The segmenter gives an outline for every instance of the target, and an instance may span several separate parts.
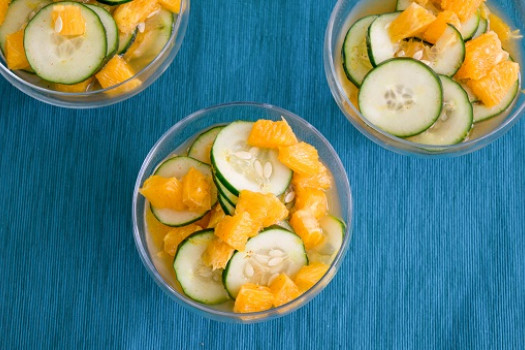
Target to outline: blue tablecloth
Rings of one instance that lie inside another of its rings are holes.
[[[525,120],[518,123],[508,134],[479,152],[455,159],[425,160],[396,155],[370,142],[347,122],[332,98],[324,76],[322,53],[325,26],[335,1],[219,1],[193,1],[189,28],[180,53],[168,71],[152,86],[138,96],[118,105],[97,110],[79,111],[56,108],[37,102],[0,79],[0,348],[181,349],[287,349],[386,348],[525,349]],[[143,267],[133,244],[131,218],[131,195],[136,175],[151,146],[168,128],[189,113],[211,105],[239,100],[266,102],[291,110],[313,124],[333,143],[347,169],[355,200],[354,238],[337,277],[317,298],[295,313],[267,323],[252,325],[224,324],[202,318],[178,306],[158,288]]]

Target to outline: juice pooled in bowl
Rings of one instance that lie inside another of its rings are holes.
[[[181,6],[180,0],[131,0],[71,1],[54,2],[49,0],[13,0],[8,6],[5,0],[0,8],[0,47],[5,65],[25,80],[38,86],[62,92],[79,93],[110,88],[127,81],[127,83],[112,91],[113,95],[133,90],[141,85],[141,81],[133,76],[155,59],[169,41]]]
[[[198,302],[236,313],[247,313],[263,311],[291,302],[315,285],[326,273],[341,247],[346,229],[345,224],[340,218],[338,199],[332,176],[313,146],[298,140],[285,119],[281,121],[260,120],[256,122],[238,121],[205,130],[188,143],[183,145],[157,167],[153,175],[144,181],[140,192],[150,203],[145,212],[148,234],[148,247],[157,269],[164,279],[181,293]]]
[[[340,79],[348,97],[370,124],[390,134],[416,143],[442,146],[455,144],[480,137],[494,129],[506,118],[519,94],[521,70],[515,44],[521,37],[518,31],[514,31],[481,0],[470,1],[454,0],[400,0],[392,2],[363,2],[355,8],[348,20],[351,24],[341,41],[341,55],[336,65]],[[356,116],[357,122],[365,123]]]

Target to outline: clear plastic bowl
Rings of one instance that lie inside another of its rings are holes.
[[[401,154],[428,157],[446,157],[463,155],[483,148],[507,132],[519,120],[525,107],[525,95],[520,93],[511,111],[503,118],[498,117],[484,123],[493,123],[485,125],[489,132],[459,144],[446,146],[430,146],[416,143],[399,138],[389,134],[378,128],[361,115],[350,99],[345,91],[345,84],[349,84],[343,72],[341,60],[341,51],[344,37],[352,24],[358,19],[355,15],[356,9],[361,10],[365,8],[365,14],[378,14],[378,10],[374,5],[370,8],[371,3],[384,8],[383,12],[393,11],[395,7],[395,1],[384,2],[360,0],[339,0],[332,12],[325,35],[324,52],[324,62],[325,72],[332,94],[341,110],[348,120],[363,134],[371,140],[384,148]],[[502,0],[497,2],[495,9],[503,12],[505,18],[513,28],[520,29],[521,33],[525,33],[523,18],[525,18],[525,8],[521,0]],[[523,72],[523,59],[525,51],[525,40],[523,39],[516,43],[516,51],[513,58],[522,65]],[[488,1],[489,8],[494,2]],[[524,89],[523,85],[520,89]]]
[[[301,118],[283,109],[269,105],[245,102],[221,105],[197,111],[180,121],[164,134],[153,147],[146,158],[139,172],[133,194],[132,215],[135,241],[138,252],[148,272],[161,289],[182,306],[201,315],[215,320],[245,323],[257,322],[272,319],[289,313],[303,306],[327,286],[336,273],[348,248],[351,238],[353,207],[351,191],[346,172],[336,152],[327,140],[312,126]],[[158,164],[184,143],[212,125],[228,123],[238,120],[247,120],[254,121],[261,118],[275,120],[280,120],[283,116],[291,126],[299,139],[311,144],[317,148],[320,157],[333,174],[335,181],[334,185],[339,197],[340,205],[339,215],[347,224],[347,228],[342,245],[327,273],[314,287],[297,299],[285,305],[266,311],[247,314],[238,314],[196,302],[183,294],[176,281],[170,280],[161,273],[151,257],[155,254],[148,246],[147,237],[148,233],[145,218],[146,200],[137,192],[145,179],[151,175]]]
[[[174,26],[172,34],[168,42],[156,58],[140,71],[133,77],[119,84],[109,88],[81,93],[71,93],[61,92],[43,87],[33,83],[30,81],[35,79],[34,75],[21,71],[12,71],[8,69],[3,58],[0,61],[0,74],[4,76],[6,80],[21,91],[38,100],[56,106],[69,108],[82,109],[97,108],[117,103],[125,100],[136,95],[145,89],[161,76],[173,61],[179,50],[183,41],[188,23],[190,7],[190,0],[181,0],[181,9]],[[126,84],[133,79],[139,79],[142,83],[139,87],[128,92],[123,93],[115,92],[120,87]]]

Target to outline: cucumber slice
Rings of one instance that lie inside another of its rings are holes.
[[[465,59],[465,46],[464,41],[459,31],[452,25],[448,24],[444,33],[432,48],[432,51],[435,55],[430,62],[429,66],[438,74],[441,74],[449,76],[453,76],[459,70]]]
[[[324,239],[315,250],[308,251],[309,260],[314,261],[320,261],[326,264],[330,264],[340,250],[346,230],[346,225],[342,220],[331,215],[327,215],[320,220],[319,222],[325,236]]]
[[[224,212],[228,215],[234,215],[235,211],[235,206],[234,206],[221,194],[219,194],[218,197],[218,201]]]
[[[111,58],[117,51],[119,44],[119,37],[118,28],[116,23],[111,14],[105,9],[101,7],[95,5],[89,4],[84,4],[96,13],[100,19],[104,27],[106,32],[107,48],[106,54],[106,58]]]
[[[3,23],[0,27],[0,47],[5,56],[5,43],[7,35],[17,32],[43,7],[51,3],[51,1],[45,0],[13,0],[9,6]]]
[[[221,182],[215,175],[213,178],[216,186],[219,193],[231,206],[235,207],[238,201],[238,197],[229,191],[227,187],[221,183]]]
[[[52,25],[52,13],[54,4],[47,5],[38,12],[30,21],[25,29],[24,46],[28,62],[36,74],[41,78],[50,82],[62,84],[74,84],[84,81],[97,72],[104,62],[107,50],[106,33],[104,26],[96,13],[88,7],[76,2],[61,2],[60,4],[78,7],[86,23],[86,31],[84,35],[76,37],[68,38],[56,34]]]
[[[396,58],[383,63],[369,73],[365,79],[359,92],[358,101],[361,112],[366,119],[381,129],[395,136],[406,137],[417,135],[432,126],[438,118],[442,109],[443,92],[439,77],[426,65],[416,60],[408,58]]]
[[[292,171],[281,163],[277,158],[278,154],[276,150],[252,147],[247,144],[248,137],[254,124],[253,122],[238,121],[230,124],[222,129],[217,136],[211,151],[211,161],[218,179],[233,195],[238,196],[241,190],[250,190],[256,192],[268,192],[273,193],[278,196],[288,188],[292,175]],[[266,178],[260,168],[267,165],[272,169],[270,177]]]
[[[125,3],[132,1],[133,0],[97,0],[97,2],[108,5],[113,6]]]
[[[474,123],[481,122],[497,116],[501,114],[510,108],[515,100],[520,90],[519,89],[520,84],[518,79],[515,84],[513,88],[509,91],[500,104],[496,106],[490,108],[483,105],[480,101],[472,103],[473,107],[474,119]]]
[[[124,34],[124,33],[119,32],[119,46],[117,50],[117,54],[121,55],[125,54],[134,42],[136,39],[138,32],[138,28],[135,28],[135,30],[129,33]]]
[[[461,28],[460,32],[463,37],[464,41],[466,41],[472,38],[476,32],[480,23],[480,21],[481,15],[479,10],[466,22],[461,24]]]
[[[342,50],[342,58],[343,66],[346,76],[352,83],[359,88],[366,74],[373,68],[368,57],[367,42],[368,29],[370,24],[378,17],[374,15],[362,18],[352,25],[346,34]]]
[[[179,246],[173,264],[177,279],[186,295],[192,299],[205,304],[212,305],[223,303],[230,298],[222,283],[220,270],[213,271],[211,267],[205,265],[202,261],[202,255],[215,236],[212,230],[203,230],[193,234],[183,241]]]
[[[488,20],[482,17],[480,17],[480,20],[479,25],[474,35],[473,34],[473,38],[476,38],[483,34],[487,32],[488,28]]]
[[[215,139],[217,135],[224,126],[216,126],[200,134],[193,142],[190,147],[188,152],[188,156],[208,164],[211,164],[210,157],[211,148]]]
[[[255,283],[260,285],[267,286],[272,278],[277,274],[284,273],[293,278],[300,268],[308,264],[308,260],[303,242],[299,236],[287,230],[279,228],[269,228],[248,241],[244,252],[236,252],[229,261],[223,273],[223,283],[232,299],[236,297],[241,286],[246,283]]]
[[[474,102],[479,102],[479,100],[474,94],[470,88],[464,83],[460,82],[461,87],[464,89],[468,96],[469,100],[471,103],[472,104],[476,103]]]
[[[423,133],[410,138],[410,141],[430,145],[450,145],[459,143],[465,139],[472,128],[473,122],[473,109],[466,91],[456,82],[450,78],[442,75],[440,77],[443,88],[443,110],[439,119],[433,126]]]
[[[369,27],[368,31],[367,40],[368,55],[372,64],[374,67],[385,61],[393,58],[399,47],[399,44],[392,42],[388,31],[390,24],[399,16],[399,12],[380,15],[376,18]]]
[[[192,167],[207,176],[212,176],[211,170],[210,166],[192,158],[183,156],[176,156],[165,161],[158,167],[154,174],[165,177],[175,177],[180,180],[190,169]],[[156,208],[151,205],[151,211],[158,221],[168,226],[178,227],[187,225],[200,219],[210,211],[197,212],[187,211],[177,211],[166,208]],[[212,203],[211,207],[213,207],[217,201],[217,189],[213,184],[211,188]]]

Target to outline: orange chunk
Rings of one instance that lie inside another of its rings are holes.
[[[286,274],[282,273],[272,281],[269,287],[273,295],[273,306],[277,307],[285,304],[295,299],[300,295],[300,291],[296,284],[295,284]]]
[[[310,210],[316,219],[320,219],[326,215],[328,211],[328,202],[327,198],[326,193],[321,190],[317,189],[308,188],[304,188],[296,191],[295,204],[295,209],[298,210],[306,209]]]
[[[65,36],[75,36],[84,35],[86,28],[86,24],[85,20],[82,15],[82,11],[80,6],[72,5],[54,5],[52,13],[52,25],[56,33]]]
[[[320,167],[318,152],[313,146],[304,142],[300,142],[291,146],[279,147],[279,153],[278,157],[279,161],[297,173],[304,175],[314,175],[319,171]]]
[[[93,81],[93,77],[79,83],[71,85],[57,84],[55,84],[55,89],[62,92],[77,93],[81,93],[86,92]]]
[[[468,21],[476,12],[480,6],[485,0],[441,0],[441,7],[443,10],[447,10],[455,12],[458,16],[461,21],[464,22]]]
[[[183,177],[181,181],[182,183],[182,200],[185,206],[191,211],[198,212],[207,211],[211,209],[211,180],[192,166],[189,171]]]
[[[7,35],[5,43],[6,57],[7,64],[9,69],[13,70],[24,69],[30,68],[30,66],[25,53],[24,44],[24,29],[22,29],[17,32]]]
[[[447,24],[453,25],[456,29],[461,30],[461,23],[458,17],[455,12],[449,11],[444,11],[439,13],[434,22],[432,22],[425,32],[422,35],[422,39],[430,43],[435,44],[443,34],[447,28]]]
[[[492,13],[489,16],[490,30],[494,31],[502,42],[505,42],[511,39],[515,36],[515,34],[507,23],[502,19],[498,16]]]
[[[164,238],[164,252],[171,256],[175,256],[179,245],[184,240],[188,237],[193,233],[202,230],[200,226],[193,224],[185,226],[176,228],[172,228],[166,235]]]
[[[292,184],[296,190],[304,188],[313,188],[317,189],[326,190],[330,189],[332,185],[332,179],[329,173],[327,168],[320,162],[320,167],[318,172],[312,175],[303,175],[296,173],[293,174],[292,179]]]
[[[501,42],[495,32],[490,31],[466,43],[465,48],[466,48],[465,61],[456,75],[456,79],[471,79],[478,80],[484,77],[494,66],[503,61],[508,60],[509,54],[502,49]]]
[[[270,309],[272,307],[274,298],[271,291],[268,287],[260,286],[255,284],[249,283],[245,283],[240,289],[235,302],[233,311],[236,313],[246,313],[262,311]]]
[[[225,214],[221,206],[222,205],[216,205],[212,211],[211,212],[211,216],[208,223],[207,228],[215,228],[220,221],[225,217]]]
[[[5,18],[8,8],[10,1],[11,0],[0,0],[0,25],[2,25],[5,19]]]
[[[211,266],[213,270],[220,269],[224,269],[234,252],[234,248],[227,244],[217,237],[214,238],[205,251],[202,256],[202,260],[207,266]]]
[[[393,21],[388,29],[389,34],[393,42],[398,42],[404,39],[415,36],[425,31],[436,18],[431,12],[420,5],[416,3],[411,3],[411,5],[405,10]]]
[[[480,99],[485,106],[490,107],[498,105],[505,97],[510,90],[511,90],[518,79],[520,67],[519,64],[511,61],[504,61],[493,67],[485,77],[479,80],[469,80],[467,83],[468,87],[472,90],[476,97]]]
[[[295,277],[294,280],[295,283],[302,292],[306,291],[315,285],[325,274],[328,270],[329,266],[323,263],[319,262],[314,262],[310,264],[301,268]]]
[[[288,211],[285,205],[272,193],[261,193],[244,190],[240,192],[238,203],[236,206],[236,213],[248,212],[253,220],[260,227],[267,227],[275,224],[280,221],[285,219],[288,215]]]
[[[255,122],[248,138],[248,144],[252,146],[264,148],[278,148],[284,146],[289,146],[297,143],[298,141],[293,131],[287,122],[283,119],[282,121],[260,120]]]
[[[297,235],[302,239],[304,244],[307,249],[313,248],[323,241],[324,235],[319,223],[319,222],[311,211],[306,209],[302,209],[297,211],[293,213],[290,220],[290,224]]]
[[[166,9],[176,14],[177,14],[180,12],[181,8],[181,0],[159,0],[159,3]]]
[[[116,55],[95,75],[102,88],[109,88],[121,83],[133,77],[135,74],[131,67],[124,59],[117,55]],[[141,81],[138,79],[133,79],[125,84],[111,91],[114,94],[122,93],[130,91],[141,85]],[[132,3],[139,0],[134,0]]]
[[[215,235],[235,249],[243,252],[248,238],[256,235],[259,229],[247,211],[233,216],[225,216],[217,225],[215,229]]]
[[[134,0],[118,6],[113,14],[113,16],[121,33],[128,34],[135,30],[138,24],[145,21],[149,15],[158,10],[160,6],[156,0]]]
[[[182,201],[182,186],[179,180],[174,177],[170,178],[165,178],[157,175],[153,175],[144,182],[143,186],[139,191],[151,204],[153,207],[160,208],[167,208],[175,210],[184,210],[186,209]]]

